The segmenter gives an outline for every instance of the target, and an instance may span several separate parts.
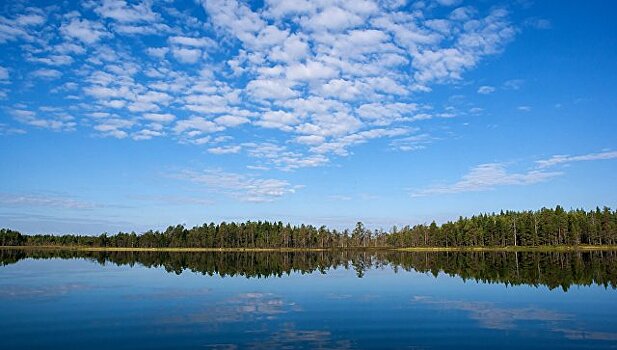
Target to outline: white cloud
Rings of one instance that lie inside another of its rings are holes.
[[[57,79],[59,78],[63,75],[60,71],[52,69],[38,69],[34,71],[33,70],[32,75],[39,78],[48,79]]]
[[[419,134],[411,136],[397,139],[396,139],[391,142],[390,145],[393,149],[406,152],[415,151],[423,149],[434,140],[429,134]]]
[[[176,118],[173,114],[165,113],[147,113],[143,115],[144,118],[150,121],[161,123],[167,123],[172,122]]]
[[[495,92],[496,89],[492,86],[488,86],[484,85],[486,86],[480,86],[477,91],[480,94],[490,94],[494,92]]]
[[[98,131],[100,136],[107,137],[111,137],[121,139],[126,138],[130,134],[126,131],[134,125],[135,125],[135,121],[117,118],[111,118],[109,119],[105,119],[99,120],[98,124],[94,126],[94,130]]]
[[[229,115],[224,115],[214,119],[215,122],[220,125],[227,127],[234,127],[238,126],[242,124],[249,123],[250,121],[249,119],[243,116]]]
[[[505,186],[525,186],[547,181],[555,177],[563,174],[560,172],[548,172],[540,170],[531,170],[521,173],[509,173],[503,164],[496,163],[480,164],[473,168],[457,182],[450,184],[438,185],[414,191],[410,194],[414,197],[471,192],[492,190],[498,187]]]
[[[190,130],[207,133],[212,133],[224,130],[225,128],[213,122],[202,117],[194,116],[189,118],[177,121],[174,129],[177,133],[181,133]]]
[[[290,151],[285,146],[281,146],[273,143],[246,143],[241,145],[248,150],[249,156],[259,159],[273,165],[279,169],[287,171],[301,168],[321,166],[329,162],[328,158],[323,155],[319,154],[306,155],[301,153]]]
[[[29,14],[25,14],[21,15],[16,18],[15,22],[21,26],[25,27],[32,26],[37,26],[41,25],[45,23],[46,19],[41,13],[27,13]]]
[[[292,113],[284,111],[268,111],[261,115],[259,120],[254,124],[261,126],[265,128],[275,128],[280,129],[284,131],[291,131],[293,126],[297,125],[299,123],[299,119]]]
[[[283,100],[295,97],[298,93],[291,89],[293,83],[286,80],[274,80],[260,79],[251,81],[247,86],[248,93],[257,98],[262,99]]]
[[[176,178],[187,180],[199,184],[204,185],[205,189],[214,192],[218,192],[226,194],[238,200],[250,202],[270,202],[276,199],[296,192],[302,186],[294,186],[284,180],[259,178],[252,176],[226,172],[219,170],[204,170],[203,172],[187,171],[177,174]]]
[[[46,57],[29,57],[28,59],[29,61],[43,63],[49,65],[56,66],[69,65],[73,62],[73,58],[71,56],[65,55],[50,55]]]
[[[170,51],[168,47],[150,47],[146,49],[146,53],[152,57],[156,57],[161,59],[165,58],[166,54]]]
[[[374,129],[363,131],[357,133],[344,136],[333,141],[327,142],[311,148],[312,151],[319,154],[332,153],[342,156],[347,156],[349,153],[347,149],[349,146],[364,143],[372,139],[386,137],[392,137],[404,135],[410,132],[410,130],[404,128],[384,129]]]
[[[146,140],[152,139],[154,137],[158,137],[164,135],[162,132],[155,130],[143,129],[136,132],[131,135],[132,139],[137,141]]]
[[[388,125],[395,121],[399,121],[412,116],[418,109],[418,105],[414,103],[392,103],[388,104],[376,103],[362,104],[356,111],[359,116],[377,125]]]
[[[31,42],[35,40],[35,37],[38,27],[44,23],[46,19],[39,11],[33,10],[33,7],[28,9],[32,12],[19,15],[12,19],[6,17],[0,16],[0,44],[10,41],[24,40]]]
[[[61,27],[60,30],[66,37],[78,39],[86,44],[93,44],[99,41],[101,38],[109,36],[109,34],[101,23],[85,19],[73,18],[68,23],[64,23]]]
[[[452,117],[462,112],[447,108],[440,112],[421,102],[423,93],[430,91],[431,85],[455,83],[487,56],[499,54],[516,33],[505,10],[495,7],[483,12],[470,7],[437,10],[434,1],[407,7],[400,1],[376,2],[368,0],[344,1],[293,1],[268,0],[258,9],[238,0],[201,0],[203,19],[194,17],[195,9],[182,10],[148,0],[103,0],[86,2],[76,11],[61,13],[63,4],[56,9],[57,15],[46,17],[45,12],[25,9],[9,18],[0,17],[0,41],[21,40],[29,76],[49,79],[50,91],[62,101],[69,101],[71,113],[85,115],[79,125],[93,130],[98,135],[139,140],[166,136],[182,143],[209,145],[210,152],[219,154],[244,152],[263,166],[285,170],[329,164],[338,156],[348,156],[353,146],[380,138],[388,138],[389,149],[408,151],[425,147],[436,138],[412,134],[418,131],[411,123],[420,124],[429,119]],[[241,137],[236,146],[219,146],[223,130]],[[38,116],[23,120],[26,125],[42,124],[44,120],[67,123],[76,122]],[[8,73],[0,68],[0,83],[8,79]],[[478,93],[493,92],[495,87],[482,86]],[[11,79],[19,75],[22,69],[11,69]],[[443,0],[442,5],[455,6],[456,0]],[[6,98],[8,90],[0,90],[0,98]],[[504,88],[514,88],[516,83],[504,83]],[[39,63],[57,69],[40,69]],[[137,37],[133,34],[153,34],[148,37]],[[467,111],[474,106],[470,104],[460,109]]]
[[[197,38],[182,36],[173,36],[168,39],[169,43],[171,44],[188,46],[197,48],[201,48],[216,47],[216,43],[212,39],[205,37]]]
[[[127,2],[123,0],[103,0],[98,7],[93,10],[103,18],[108,18],[123,23],[146,22],[150,22],[154,21],[159,17],[151,9],[152,1],[142,1],[135,4],[127,4]]]
[[[198,49],[193,49],[178,47],[173,47],[172,52],[173,56],[179,61],[183,63],[194,64],[199,60],[202,54],[202,51]]]
[[[70,118],[57,117],[53,117],[43,118],[38,116],[36,112],[24,109],[13,109],[8,111],[13,115],[14,119],[24,124],[40,128],[53,130],[54,131],[74,131],[76,127],[76,123]]]
[[[462,0],[435,0],[437,3],[443,6],[454,6],[460,4]]]
[[[93,209],[98,207],[96,204],[69,197],[66,197],[57,195],[33,194],[0,193],[0,206],[7,207],[23,206],[28,207],[54,207],[66,209]]]
[[[529,112],[533,109],[529,106],[522,105],[524,106],[518,106],[517,109],[518,111],[525,112]]]
[[[338,75],[338,72],[333,68],[329,66],[319,62],[314,61],[310,61],[305,64],[301,63],[295,64],[291,66],[287,69],[286,74],[287,78],[293,81],[298,80],[313,80],[326,79],[334,77]]]
[[[587,154],[574,156],[566,155],[556,155],[544,160],[540,160],[536,162],[539,168],[545,168],[550,167],[561,164],[568,164],[574,162],[615,159],[617,158],[617,151],[604,151],[606,152],[592,153]]]
[[[9,80],[9,71],[4,67],[0,66],[0,81],[5,81]]]
[[[524,80],[520,79],[510,79],[512,80],[505,81],[503,85],[503,88],[509,90],[518,90],[523,87],[521,86],[524,84]]]
[[[305,135],[303,136],[299,136],[295,138],[295,141],[302,144],[314,145],[318,145],[324,143],[326,139],[325,137],[317,135]]]
[[[305,18],[303,24],[308,28],[316,31],[329,30],[334,30],[338,31],[359,25],[364,21],[360,16],[336,6],[332,6],[324,9],[311,18]]]
[[[240,152],[241,148],[241,146],[237,145],[233,146],[225,146],[209,148],[208,151],[210,153],[219,155],[226,154],[235,154]]]

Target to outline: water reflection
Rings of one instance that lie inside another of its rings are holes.
[[[0,250],[0,337],[4,342],[2,348],[145,348],[275,349],[279,348],[320,349],[479,348],[614,348],[617,344],[615,290],[617,257],[615,252],[521,253],[417,253],[386,251],[367,251],[249,253],[94,252],[14,250]],[[592,285],[587,288],[574,288],[580,285]]]
[[[189,323],[193,324],[198,323],[207,323],[211,326],[217,324],[231,322],[273,320],[278,315],[294,311],[300,311],[300,308],[293,302],[289,302],[284,300],[279,296],[269,293],[252,292],[248,293],[243,293],[220,301],[213,305],[208,305],[196,312],[192,312],[179,316],[175,316],[162,319],[160,323]]]
[[[455,310],[469,312],[469,318],[476,321],[484,328],[504,330],[515,329],[518,322],[525,321],[540,321],[548,323],[552,322],[569,320],[572,316],[565,314],[556,312],[549,310],[533,307],[515,308],[499,307],[493,303],[472,301],[454,300],[437,300],[430,297],[420,296],[414,296],[413,302],[432,306],[447,310]]]
[[[562,333],[567,339],[574,340],[590,340],[613,341],[617,341],[617,332],[602,332],[581,330],[569,329],[559,329],[554,329],[553,331]]]
[[[62,284],[43,286],[26,286],[15,284],[17,285],[4,285],[0,290],[0,300],[5,299],[23,299],[43,301],[48,300],[67,295],[72,292],[80,290],[85,290],[90,288],[88,284],[69,283],[67,284]]]
[[[330,331],[318,330],[300,330],[294,329],[294,324],[285,326],[288,328],[281,331],[275,332],[265,339],[248,344],[247,348],[254,349],[353,349],[351,340],[336,340]]]
[[[561,287],[566,292],[572,285],[598,285],[617,289],[617,251],[565,252],[410,252],[384,251],[280,252],[93,252],[50,250],[0,250],[0,265],[14,264],[23,259],[49,259],[53,258],[72,259],[88,259],[103,265],[108,263],[133,266],[137,264],[147,267],[161,267],[171,273],[179,274],[187,270],[211,276],[216,275],[224,277],[242,276],[248,278],[280,277],[291,274],[320,273],[325,274],[334,269],[353,269],[358,277],[362,278],[368,271],[389,266],[396,272],[400,270],[428,273],[437,276],[444,273],[451,276],[457,276],[465,280],[512,285],[546,286],[550,289]]]
[[[590,340],[613,341],[617,340],[617,332],[610,332],[592,331],[580,329],[567,328],[573,324],[577,324],[575,315],[531,306],[521,307],[518,308],[499,306],[495,303],[479,301],[453,300],[441,300],[430,297],[422,296],[415,296],[411,302],[430,306],[448,311],[460,311],[467,312],[469,319],[476,321],[483,328],[499,330],[520,330],[522,324],[530,322],[540,322],[546,330],[559,334],[570,340]]]

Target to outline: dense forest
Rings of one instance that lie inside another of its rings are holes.
[[[104,233],[99,236],[75,235],[25,235],[9,229],[0,229],[0,245],[5,246],[75,246],[145,248],[182,247],[209,248],[316,248],[333,249],[387,247],[487,247],[589,245],[617,245],[617,212],[607,207],[586,211],[581,209],[566,211],[559,205],[554,209],[544,208],[538,211],[506,212],[483,214],[444,223],[439,225],[434,222],[399,228],[393,227],[387,232],[383,230],[369,230],[360,222],[351,230],[331,230],[324,226],[318,227],[307,225],[294,226],[280,222],[250,221],[243,223],[213,223],[187,228],[182,225],[170,226],[164,231],[148,231],[141,234],[120,232],[113,235]]]
[[[96,251],[11,249],[0,251],[0,266],[15,263],[22,259],[87,259],[103,265],[108,263],[133,266],[137,264],[151,268],[162,268],[171,273],[181,274],[185,270],[206,275],[231,276],[242,276],[250,278],[280,277],[294,273],[327,273],[332,269],[353,269],[360,278],[374,269],[391,268],[395,271],[415,271],[436,276],[442,273],[468,280],[515,285],[546,286],[551,289],[560,288],[567,290],[573,285],[601,285],[607,288],[617,288],[617,251],[565,252],[420,252],[345,250],[313,252],[309,251],[265,252],[209,252],[205,253],[150,251]]]

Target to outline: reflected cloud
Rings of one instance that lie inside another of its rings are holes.
[[[570,320],[573,316],[544,309],[540,309],[531,307],[523,308],[504,308],[495,306],[495,304],[488,302],[481,302],[450,300],[438,300],[430,297],[418,296],[414,296],[413,302],[429,305],[433,305],[437,307],[452,310],[466,311],[470,313],[470,318],[479,322],[482,327],[490,329],[505,330],[515,329],[517,321],[531,321],[552,322]]]
[[[181,298],[185,298],[200,297],[211,293],[212,289],[210,288],[188,289],[171,288],[167,289],[164,289],[153,293],[135,294],[126,295],[125,297],[131,300],[140,300],[146,297],[150,299],[160,299]]]
[[[211,345],[207,345],[203,346],[207,349],[222,350],[233,350],[238,349],[238,346],[234,344],[209,344]]]
[[[68,283],[70,284],[65,284],[45,286],[32,286],[12,285],[2,286],[0,289],[0,299],[27,299],[31,300],[42,299],[46,299],[60,297],[68,294],[74,291],[89,289],[92,287],[84,284]]]
[[[175,316],[163,320],[163,323],[216,323],[239,322],[266,320],[274,320],[279,315],[295,311],[301,311],[301,308],[293,302],[286,301],[279,297],[271,293],[266,293],[254,292],[252,293],[243,293],[233,297],[221,301],[212,306],[208,306],[198,312],[188,314],[184,316]]]
[[[350,294],[336,293],[330,292],[332,293],[327,293],[325,296],[326,299],[337,300],[346,300],[354,298],[352,297],[354,296]]]
[[[557,328],[552,331],[562,333],[567,339],[574,340],[594,340],[613,341],[617,341],[617,332],[601,332],[589,331],[573,329],[565,329]]]
[[[274,333],[268,338],[255,343],[249,344],[248,348],[253,349],[352,349],[352,341],[343,339],[334,339],[331,331],[315,330],[295,330],[292,325],[288,325],[289,328]]]
[[[516,323],[522,321],[536,321],[546,323],[548,330],[556,333],[560,333],[566,338],[572,340],[586,340],[617,341],[617,332],[610,332],[590,331],[579,329],[562,328],[561,325],[564,321],[571,321],[574,319],[573,315],[556,312],[549,310],[530,307],[524,308],[510,308],[498,307],[494,303],[454,300],[439,300],[424,296],[414,296],[412,302],[419,303],[449,310],[453,310],[466,311],[470,313],[470,318],[478,322],[482,328],[501,330],[513,330],[517,328]]]

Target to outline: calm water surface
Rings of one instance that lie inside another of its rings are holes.
[[[189,348],[235,349],[240,348],[318,348],[322,349],[357,348],[539,348],[617,348],[617,252],[574,253],[290,253],[100,253],[0,251],[0,337],[3,349],[68,348],[82,349]]]

